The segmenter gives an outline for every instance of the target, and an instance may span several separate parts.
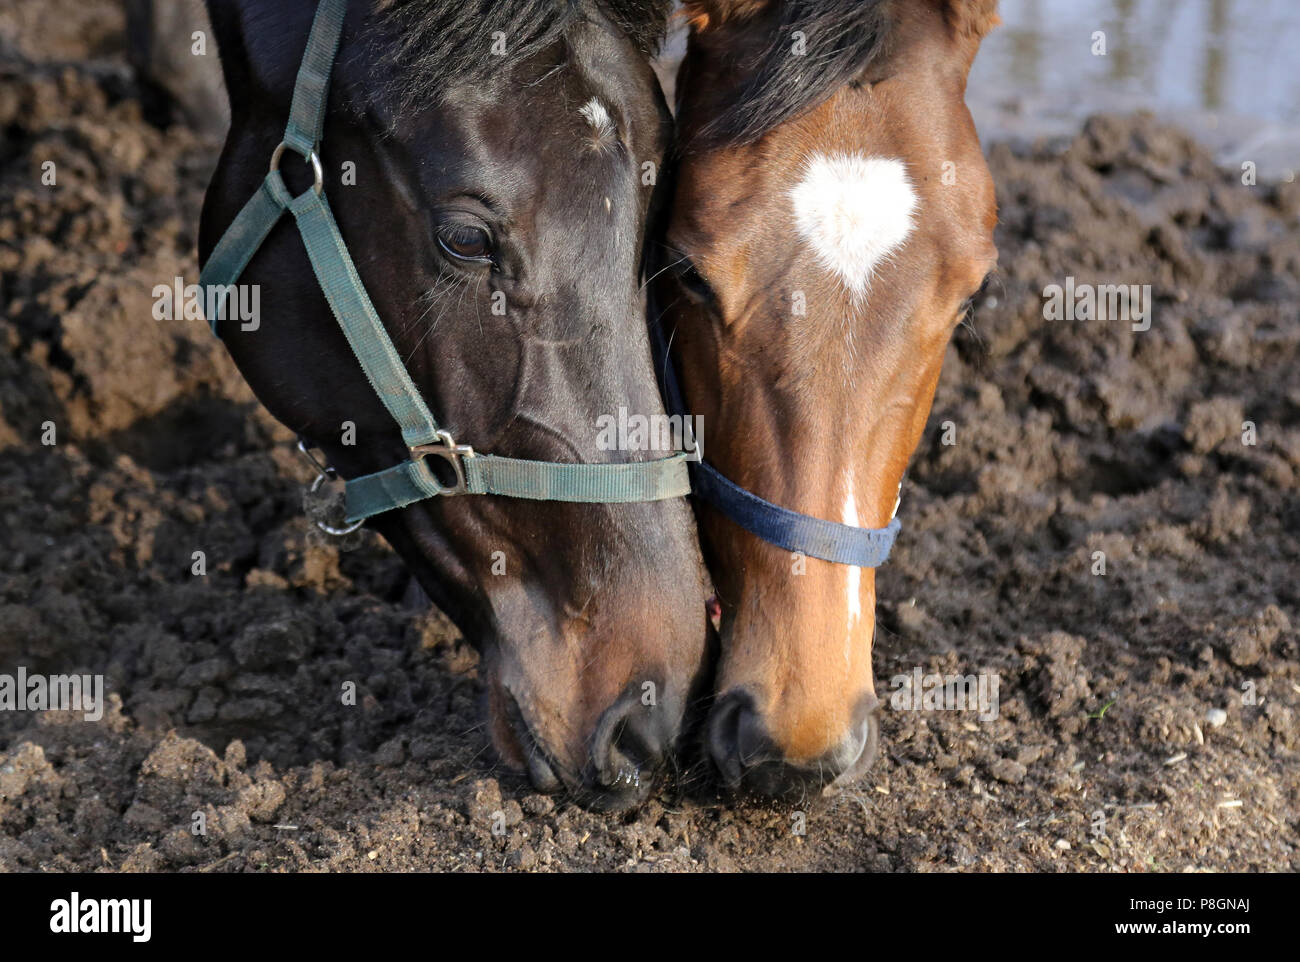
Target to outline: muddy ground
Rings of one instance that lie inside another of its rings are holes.
[[[372,534],[342,545],[317,537],[303,515],[302,486],[311,477],[200,322],[154,322],[150,289],[177,276],[196,280],[195,229],[213,145],[181,125],[161,127],[121,55],[123,25],[114,3],[20,3],[0,13],[0,672],[104,673],[112,704],[98,724],[59,714],[0,712],[0,870],[1016,870],[1065,871],[1300,870],[1299,629],[1300,625],[1300,185],[1244,186],[1181,133],[1146,118],[1095,117],[1074,140],[990,151],[1001,205],[1001,271],[950,351],[930,423],[903,490],[903,534],[879,579],[878,690],[910,670],[999,673],[1001,714],[990,724],[958,712],[884,711],[882,760],[851,792],[806,803],[806,835],[795,834],[795,805],[725,801],[672,777],[640,812],[610,819],[531,792],[523,780],[497,769],[481,721],[476,655],[439,616],[413,607],[402,563]],[[1151,283],[1156,303],[1150,331],[1134,333],[1124,321],[1044,321],[1041,290],[1072,275],[1083,282]],[[359,686],[355,708],[339,703],[342,680]],[[193,551],[205,552],[207,576],[192,575]],[[55,162],[56,186],[41,185],[44,162]],[[194,812],[205,814],[207,836],[190,833]]]

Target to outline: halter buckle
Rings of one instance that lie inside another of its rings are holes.
[[[454,485],[444,485],[432,470],[428,471],[438,489],[438,494],[444,496],[465,494],[469,493],[464,468],[464,459],[474,457],[475,453],[472,447],[467,445],[458,445],[448,431],[440,430],[436,432],[440,441],[411,447],[410,452],[411,460],[420,461],[430,454],[439,458],[449,465],[456,479]]]

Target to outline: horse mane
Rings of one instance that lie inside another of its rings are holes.
[[[614,23],[647,56],[653,54],[664,36],[673,0],[390,0],[380,5],[379,18],[400,39],[391,57],[402,73],[399,98],[404,105],[439,100],[444,92],[454,87],[482,83],[504,66],[524,60],[565,37],[575,24],[597,11]],[[506,36],[506,56],[494,56],[489,53],[498,31]]]
[[[698,134],[698,139],[710,146],[742,145],[752,143],[771,130],[824,102],[838,89],[882,58],[891,25],[889,10],[892,0],[785,0],[765,8],[760,5],[758,16],[767,16],[766,10],[776,9],[758,56],[745,67],[758,67],[726,108]],[[791,54],[795,31],[803,34],[806,54]]]

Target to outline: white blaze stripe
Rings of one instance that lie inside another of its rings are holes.
[[[847,565],[847,608],[848,612],[845,651],[846,663],[849,659],[854,630],[861,616],[861,602],[860,591],[861,569],[854,565]],[[852,490],[850,489],[843,508],[843,524],[858,527],[858,515]]]
[[[905,241],[913,228],[913,216],[919,202],[902,161],[856,154],[814,155],[806,164],[803,178],[791,194],[797,228],[827,270],[837,275],[856,299],[866,293],[876,267]]]

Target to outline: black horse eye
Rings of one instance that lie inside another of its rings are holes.
[[[448,255],[458,260],[480,263],[485,263],[491,260],[493,251],[490,237],[487,232],[481,228],[469,225],[446,225],[437,232],[438,243]]]

